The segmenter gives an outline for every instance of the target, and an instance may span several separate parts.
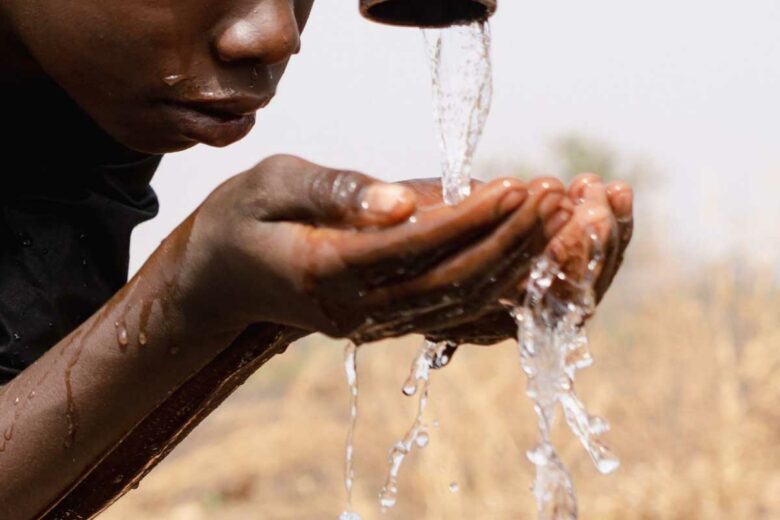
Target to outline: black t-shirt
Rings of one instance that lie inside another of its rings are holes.
[[[149,183],[162,157],[140,154],[122,147],[101,130],[61,89],[46,80],[22,84],[0,84],[2,104],[0,150],[0,385],[13,378],[92,314],[126,283],[131,232],[136,225],[154,217],[159,209],[157,199]]]

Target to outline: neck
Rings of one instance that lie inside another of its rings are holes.
[[[33,58],[19,37],[10,10],[9,2],[1,2],[0,7],[0,82],[16,82],[44,76],[43,72]]]

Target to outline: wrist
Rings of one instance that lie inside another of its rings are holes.
[[[246,329],[251,321],[239,316],[227,295],[222,294],[224,287],[209,273],[214,271],[211,249],[198,235],[203,235],[197,210],[172,232],[161,243],[142,268],[137,277],[144,287],[145,299],[158,305],[166,321],[178,328],[195,333],[205,332],[238,335]]]

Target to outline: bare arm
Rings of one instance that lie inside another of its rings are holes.
[[[486,284],[493,264],[538,229],[539,209],[547,190],[526,191],[521,182],[497,182],[485,186],[461,207],[417,212],[413,223],[405,220],[416,208],[408,198],[389,206],[376,198],[378,182],[355,173],[330,170],[292,158],[275,158],[225,184],[165,241],[137,276],[91,318],[5,387],[0,395],[0,480],[0,518],[31,519],[51,511],[49,518],[86,517],[101,509],[137,481],[266,358],[298,336],[318,329],[335,336],[352,336],[370,322],[369,338],[386,337],[429,328],[444,329],[495,298],[496,284]],[[442,302],[452,312],[431,312],[432,301]],[[247,330],[253,321],[280,325],[259,325]],[[461,290],[454,290],[452,280],[462,281]]]
[[[187,315],[187,306],[177,301],[176,264],[184,252],[184,232],[173,235],[134,279],[99,311],[4,388],[0,397],[0,423],[5,433],[0,445],[0,479],[4,484],[0,490],[0,518],[25,519],[36,515],[78,479],[187,378],[201,369],[237,336],[237,331],[216,328],[217,324]]]
[[[275,355],[284,352],[291,342],[305,334],[301,331],[278,325],[259,324],[249,328],[227,348],[198,373],[189,379],[142,421],[76,485],[65,494],[43,518],[51,520],[65,518],[90,518],[103,510],[139,483],[181,441],[252,374]]]

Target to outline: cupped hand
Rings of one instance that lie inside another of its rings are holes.
[[[629,185],[621,181],[606,184],[595,174],[584,174],[577,177],[568,189],[560,204],[547,219],[545,225],[546,253],[557,262],[571,279],[581,279],[585,274],[588,263],[598,248],[601,259],[597,268],[594,289],[597,301],[601,300],[611,284],[621,265],[633,231],[633,193]],[[511,290],[500,297],[504,303],[496,301],[489,305],[477,319],[449,329],[431,331],[426,334],[430,340],[485,345],[495,344],[516,335],[517,326],[504,307],[507,301],[520,306],[525,296],[526,279],[522,278]],[[441,194],[431,184],[421,190],[417,190],[420,200],[430,204],[440,204]]]
[[[405,334],[450,328],[474,317],[509,289],[527,267],[528,259],[545,247],[543,227],[549,208],[556,208],[565,195],[562,185],[551,182],[524,183],[504,178],[477,187],[467,200],[454,207],[427,204],[410,186],[386,184],[356,172],[328,169],[291,156],[275,156],[225,183],[210,196],[193,217],[189,241],[189,262],[182,262],[185,298],[194,303],[200,316],[215,316],[223,325],[239,329],[253,322],[266,321],[324,333],[336,337],[351,337],[360,342]]]

